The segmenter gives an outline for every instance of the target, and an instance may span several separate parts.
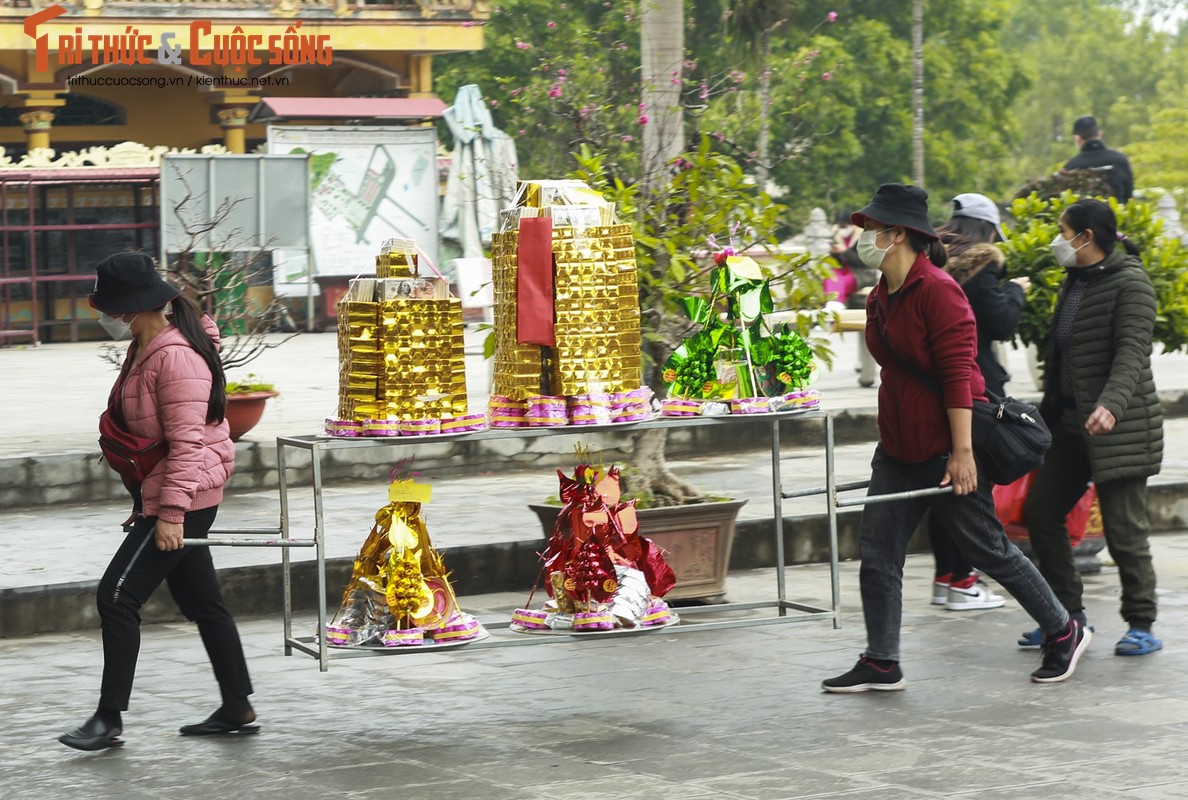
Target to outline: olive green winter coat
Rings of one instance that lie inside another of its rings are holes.
[[[1092,267],[1074,323],[1070,354],[1073,361],[1076,409],[1082,425],[1099,404],[1108,410],[1118,421],[1111,433],[1087,437],[1094,478],[1098,483],[1121,478],[1147,477],[1159,473],[1163,450],[1163,416],[1151,369],[1152,337],[1156,312],[1156,295],[1138,256],[1129,256],[1119,245],[1098,267]],[[1049,340],[1046,362],[1054,379],[1047,380],[1041,411],[1049,425],[1059,424],[1061,402],[1054,344]],[[1060,289],[1061,301],[1069,285],[1070,277]]]

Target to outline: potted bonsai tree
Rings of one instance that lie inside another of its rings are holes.
[[[234,223],[236,208],[245,198],[223,198],[208,215],[193,215],[188,208],[206,202],[205,196],[190,191],[186,176],[174,165],[185,190],[171,208],[184,235],[181,249],[173,254],[167,269],[170,279],[183,288],[216,323],[223,338],[220,359],[228,375],[226,416],[230,425],[232,441],[237,441],[261,420],[268,399],[279,395],[274,386],[251,373],[238,378],[235,371],[248,365],[268,350],[279,346],[297,333],[279,337],[269,335],[283,329],[296,330],[283,303],[271,293],[272,265],[267,243],[258,247],[251,246]],[[210,250],[200,250],[200,242],[209,242]],[[252,287],[261,287],[262,291],[252,291]]]

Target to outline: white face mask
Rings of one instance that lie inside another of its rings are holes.
[[[1064,238],[1063,234],[1058,234],[1050,244],[1050,247],[1059,265],[1064,268],[1071,268],[1076,266],[1076,252],[1086,246],[1091,241],[1087,239],[1085,243],[1078,247],[1073,247],[1070,240]]]
[[[880,249],[876,244],[877,236],[884,231],[864,230],[859,236],[856,247],[859,258],[867,266],[874,269],[879,269],[888,251],[894,246],[894,241],[884,249]]]
[[[114,341],[124,341],[132,338],[131,321],[126,322],[118,317],[110,316],[103,312],[100,312],[99,323],[111,337]],[[134,316],[133,321],[137,318]]]

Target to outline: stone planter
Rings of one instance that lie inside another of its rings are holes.
[[[665,557],[676,575],[676,586],[666,595],[665,600],[718,600],[726,593],[726,576],[734,539],[736,519],[741,508],[748,501],[740,500],[638,510],[640,534],[652,540],[665,551]],[[529,504],[542,523],[546,539],[551,533],[561,506],[541,504]]]
[[[277,396],[277,392],[271,391],[261,391],[239,394],[227,394],[226,418],[229,424],[231,440],[237,441],[257,424],[262,417],[268,399]]]

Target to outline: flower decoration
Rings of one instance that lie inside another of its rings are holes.
[[[708,243],[714,267],[710,272],[709,297],[685,297],[682,302],[684,314],[701,329],[683,340],[663,366],[661,375],[670,396],[688,399],[726,399],[764,395],[773,396],[806,386],[813,377],[813,358],[808,344],[786,324],[772,330],[764,318],[775,309],[769,281],[754,259],[738,254],[733,245],[721,246],[712,236]]]

